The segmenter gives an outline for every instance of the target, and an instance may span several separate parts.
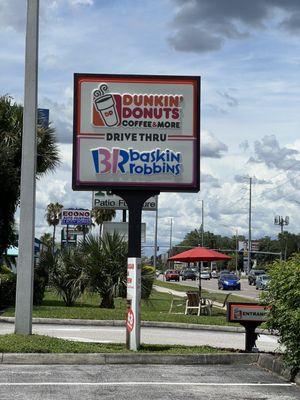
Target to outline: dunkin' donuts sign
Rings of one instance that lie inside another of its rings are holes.
[[[149,188],[165,191],[199,191],[199,117],[200,77],[194,77],[94,75],[75,74],[74,121],[73,188],[77,190],[124,188]]]

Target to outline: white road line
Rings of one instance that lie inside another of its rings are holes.
[[[228,386],[237,387],[241,386],[250,387],[287,387],[294,386],[296,383],[223,383],[183,382],[14,382],[4,382],[0,383],[0,387],[3,386],[101,386],[165,386],[213,386],[217,387],[221,386]]]

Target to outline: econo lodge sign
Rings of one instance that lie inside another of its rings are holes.
[[[75,74],[74,85],[74,138],[73,169],[73,190],[119,189],[131,188],[142,189],[146,188],[164,191],[199,191],[199,169],[200,85],[200,77],[148,76]]]
[[[61,213],[61,225],[90,225],[92,221],[91,220],[91,212],[90,210],[68,209],[63,209]]]

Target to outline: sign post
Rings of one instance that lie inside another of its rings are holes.
[[[96,74],[75,74],[74,81],[73,190],[109,190],[115,195],[119,196],[126,202],[129,212],[128,243],[128,265],[133,265],[137,275],[133,282],[139,282],[138,274],[141,255],[141,216],[144,203],[152,196],[158,195],[161,191],[178,192],[198,192],[200,183],[200,77],[177,76],[112,75]],[[127,347],[137,351],[140,341],[140,285],[137,283],[128,296],[127,333]]]
[[[227,321],[232,322],[240,323],[244,327],[246,332],[245,339],[245,350],[248,352],[252,352],[255,347],[257,338],[256,328],[263,322],[267,321],[267,315],[270,310],[270,306],[259,305],[258,303],[247,303],[227,302]]]
[[[26,42],[24,103],[23,122],[22,149],[21,171],[20,206],[19,253],[17,271],[16,305],[15,326],[15,333],[24,334],[32,334],[32,329],[33,280],[34,268],[34,241],[36,192],[35,188],[36,176],[36,140],[37,118],[37,97],[38,75],[38,37],[39,15],[39,0],[27,1],[27,9]]]

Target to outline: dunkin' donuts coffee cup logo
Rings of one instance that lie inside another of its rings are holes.
[[[105,84],[101,84],[98,89],[94,90],[93,95],[93,121],[94,125],[99,126],[106,126],[111,127],[119,125],[120,119],[119,115],[120,113],[120,95],[115,95],[107,93],[109,87]],[[116,105],[119,104],[119,106]]]
[[[156,94],[127,94],[109,93],[109,89],[107,83],[101,83],[98,88],[93,91],[92,96],[92,124],[97,127],[113,127],[118,126],[131,127],[181,129],[181,122],[182,110],[184,99],[182,95]]]

